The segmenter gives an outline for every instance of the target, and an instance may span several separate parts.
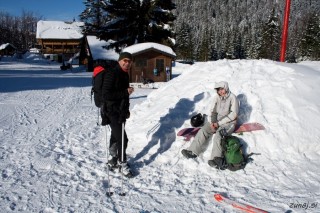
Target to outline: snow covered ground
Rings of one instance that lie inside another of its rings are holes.
[[[108,185],[106,169],[106,152],[105,129],[96,125],[97,119],[97,110],[90,101],[91,79],[92,73],[84,72],[82,67],[77,67],[71,71],[60,71],[60,64],[46,61],[31,54],[25,59],[14,61],[9,57],[2,57],[0,64],[0,167],[1,174],[0,191],[0,212],[142,212],[225,212],[238,212],[231,207],[220,204],[213,199],[214,193],[220,193],[229,198],[255,206],[268,212],[320,212],[320,179],[319,175],[320,149],[320,62],[305,62],[298,64],[279,63],[268,60],[223,60],[189,65],[177,63],[173,69],[174,79],[167,83],[159,84],[160,89],[136,89],[131,98],[131,116],[126,127],[129,139],[128,155],[131,166],[137,175],[134,179],[124,179],[124,189],[126,196],[122,197],[117,194],[121,191],[121,174],[110,172],[111,190],[116,193],[111,197],[106,196]],[[184,158],[181,154],[182,149],[188,148],[190,143],[175,135],[181,128],[190,127],[189,118],[199,112],[208,114],[211,101],[215,94],[213,90],[214,83],[227,80],[231,90],[241,101],[239,123],[258,122],[265,126],[266,130],[246,133],[239,137],[244,144],[246,153],[254,152],[262,155],[253,155],[254,161],[243,170],[235,172],[213,170],[207,163],[212,145],[210,141],[206,151],[195,160]]]

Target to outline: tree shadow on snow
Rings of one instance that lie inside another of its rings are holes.
[[[252,106],[249,105],[247,101],[247,96],[244,94],[239,94],[237,97],[240,102],[240,106],[238,116],[237,124],[242,124],[247,123],[250,119],[250,118],[252,111]]]
[[[65,72],[54,70],[35,70],[37,71],[29,70],[0,70],[0,92],[14,92],[32,90],[47,90],[63,88],[72,87],[84,87],[92,85],[92,75],[86,75],[82,76],[76,75],[73,76],[73,73],[69,72]]]
[[[157,151],[149,157],[149,159],[143,161],[146,165],[150,164],[159,154],[163,153],[168,150],[169,150],[172,144],[176,139],[176,134],[175,129],[181,127],[185,121],[185,120],[190,119],[189,113],[193,111],[195,107],[195,104],[204,98],[204,92],[195,96],[193,101],[185,98],[180,100],[179,101],[174,108],[170,109],[168,114],[160,118],[160,126],[158,130],[153,134],[151,139],[147,145],[143,149],[140,153],[138,153],[134,159],[135,162],[148,154],[151,149],[159,143],[159,147]],[[143,162],[141,165],[135,164],[137,167],[143,167]]]

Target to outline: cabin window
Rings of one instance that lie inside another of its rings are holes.
[[[147,58],[137,58],[135,59],[136,67],[146,67],[147,65]]]
[[[164,70],[164,59],[156,59],[156,68],[158,72],[163,72]]]

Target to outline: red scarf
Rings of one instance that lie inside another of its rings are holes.
[[[126,70],[122,68],[121,68],[124,72],[127,72],[131,69]]]

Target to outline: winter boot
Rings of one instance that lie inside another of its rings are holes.
[[[226,169],[225,160],[224,158],[218,157],[214,157],[214,159],[213,160],[209,160],[208,162],[209,166],[210,166],[217,169],[224,170]]]
[[[187,158],[196,158],[197,156],[197,155],[193,153],[193,152],[189,150],[184,149],[180,152]]]
[[[217,169],[218,169],[218,167],[217,163],[213,160],[209,160],[208,162],[209,166],[213,167]]]
[[[118,164],[117,157],[110,156],[108,162],[108,167],[110,171],[114,171],[117,167],[118,169]]]
[[[126,162],[122,162],[120,163],[119,161],[119,172],[121,172],[125,177],[129,178],[133,178],[134,176],[134,175],[131,169],[130,168],[129,164]]]

